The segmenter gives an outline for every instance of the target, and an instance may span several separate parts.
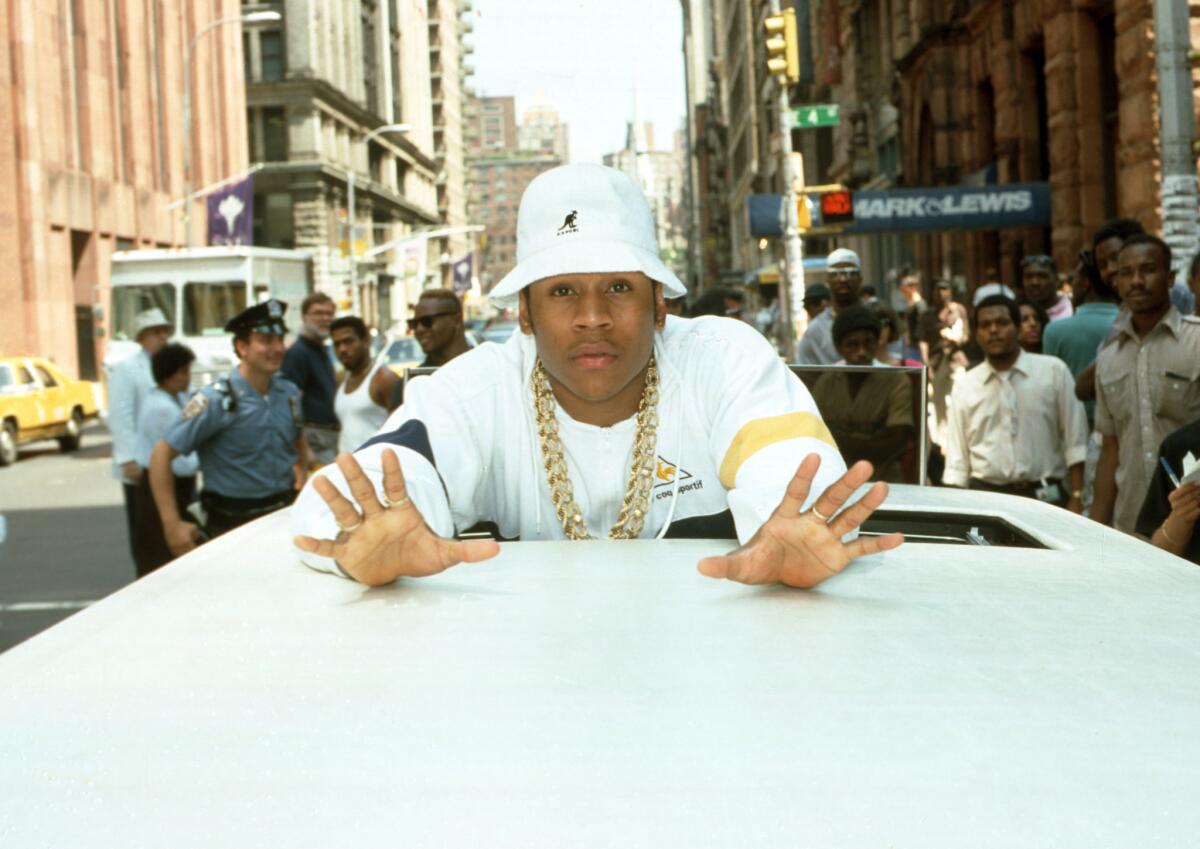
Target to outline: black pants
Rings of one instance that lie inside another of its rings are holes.
[[[135,521],[137,506],[137,484],[122,483],[125,511],[130,549],[131,554],[136,562],[137,556],[135,541],[136,536]]]
[[[167,545],[160,516],[150,487],[148,470],[144,470],[136,489],[136,507],[134,523],[133,548],[137,577],[142,577],[174,559]],[[177,509],[181,516],[185,516],[185,511],[195,495],[195,477],[175,477],[175,496]]]
[[[209,538],[214,538],[247,523],[291,504],[298,494],[294,489],[261,498],[249,499],[234,498],[207,491],[201,494],[201,502],[206,512],[206,523],[205,530]]]

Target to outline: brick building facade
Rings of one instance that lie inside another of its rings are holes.
[[[0,7],[0,172],[6,189],[0,201],[0,350],[9,354],[36,354],[48,357],[69,373],[95,379],[103,358],[105,322],[109,297],[109,260],[114,250],[180,245],[185,240],[182,214],[167,207],[184,193],[181,98],[185,49],[193,36],[211,21],[241,14],[239,0],[195,0],[181,5],[139,0],[116,4],[99,0],[29,0]],[[192,61],[194,187],[203,186],[244,170],[248,161],[241,45],[236,25],[218,27],[199,40]],[[192,211],[195,238],[204,239],[204,208],[201,200]]]

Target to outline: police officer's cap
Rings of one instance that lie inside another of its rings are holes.
[[[250,332],[285,336],[287,329],[284,319],[287,303],[272,298],[250,307],[233,317],[223,328],[227,332],[235,334]]]

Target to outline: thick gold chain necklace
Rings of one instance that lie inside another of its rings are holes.
[[[658,394],[658,378],[655,360],[652,353],[646,373],[645,385],[636,416],[636,431],[631,468],[621,509],[609,535],[610,539],[632,539],[638,537],[644,526],[655,467],[655,458]],[[535,415],[547,479],[557,516],[569,540],[592,539],[575,498],[559,435],[553,391],[548,377],[539,359],[535,364],[532,375]]]

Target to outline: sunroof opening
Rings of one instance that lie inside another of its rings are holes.
[[[862,526],[860,533],[867,536],[880,536],[898,531],[904,533],[907,541],[925,543],[955,545],[972,545],[1043,549],[1049,547],[1000,517],[965,514],[932,515],[925,512],[920,513],[881,509],[875,512]]]

